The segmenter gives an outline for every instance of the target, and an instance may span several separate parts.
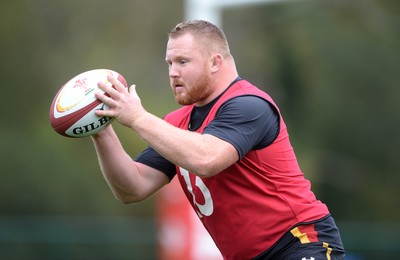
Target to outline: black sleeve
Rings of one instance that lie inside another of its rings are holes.
[[[172,180],[176,173],[176,166],[168,160],[166,159],[151,147],[149,146],[139,154],[135,159],[135,161],[144,164],[160,171],[167,175],[170,180]]]
[[[243,158],[249,151],[264,148],[273,142],[279,133],[279,115],[277,112],[275,107],[267,101],[259,97],[250,95],[248,96],[240,96],[229,100],[220,107],[215,117],[205,129],[203,133],[211,134],[232,144],[238,152],[240,158]]]

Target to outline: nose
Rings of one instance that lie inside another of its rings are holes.
[[[175,78],[179,76],[179,72],[177,68],[174,64],[170,64],[169,67],[169,77],[171,78]]]

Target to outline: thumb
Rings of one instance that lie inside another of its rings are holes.
[[[136,92],[136,85],[134,84],[132,85],[128,88],[128,92],[131,93],[133,92],[131,91]]]
[[[134,84],[130,86],[128,90],[128,93],[133,97],[140,99],[136,91],[136,85]]]

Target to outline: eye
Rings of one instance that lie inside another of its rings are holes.
[[[182,59],[178,61],[180,62],[179,63],[182,65],[186,64],[187,62],[188,64],[188,60],[186,59]]]

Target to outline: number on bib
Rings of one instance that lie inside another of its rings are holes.
[[[180,172],[185,181],[187,188],[189,192],[192,195],[194,206],[195,204],[198,210],[195,211],[200,218],[204,216],[210,216],[213,212],[214,208],[213,206],[213,202],[210,191],[209,190],[200,177],[196,176],[195,177],[195,186],[198,187],[202,194],[205,200],[205,204],[199,204],[196,200],[192,184],[190,180],[189,172],[186,170],[180,167]]]

